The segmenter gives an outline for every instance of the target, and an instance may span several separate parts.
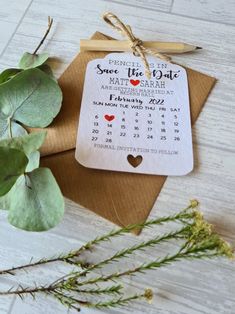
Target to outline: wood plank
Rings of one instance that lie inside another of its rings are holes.
[[[141,8],[145,9],[161,11],[168,12],[172,9],[171,8],[173,0],[160,0],[156,1],[152,0],[129,0],[128,3],[124,0],[105,0],[108,2],[121,4],[126,5],[130,7],[133,7],[133,10],[135,10],[135,8]]]
[[[187,16],[200,19],[217,22],[224,24],[228,24],[235,25],[235,2],[232,0],[228,0],[225,2],[222,0],[205,0],[201,1],[193,0],[182,0],[178,1],[174,1],[171,12],[175,14],[178,14],[182,16]]]
[[[0,39],[1,37],[0,46],[0,55],[1,55],[4,49],[8,43],[9,40],[13,34],[17,26],[17,24],[15,23],[10,23],[5,21],[1,21],[0,19]]]
[[[0,21],[3,21],[11,23],[15,23],[17,24],[20,20],[25,11],[30,4],[31,2],[31,0],[20,0],[22,1],[13,0],[9,1],[5,0],[0,0]]]
[[[1,37],[0,46],[0,57],[4,50],[14,33],[17,28],[18,24],[29,6],[31,2],[31,0],[22,0],[19,4],[19,1],[15,0],[12,1],[0,0],[0,39]]]

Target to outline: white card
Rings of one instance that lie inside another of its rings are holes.
[[[140,58],[130,53],[110,53],[103,59],[96,59],[89,62],[87,66],[79,123],[75,157],[80,164],[86,167],[99,169],[159,175],[185,175],[193,169],[193,157],[188,84],[186,70],[181,66],[163,61],[158,58],[147,56],[152,76],[150,80],[146,78],[144,67]]]

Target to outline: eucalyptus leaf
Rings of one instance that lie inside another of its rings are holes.
[[[40,159],[40,155],[39,151],[35,151],[35,152],[30,153],[28,157],[29,161],[26,167],[25,172],[30,172],[39,167]],[[11,189],[8,193],[1,197],[0,198],[0,209],[4,210],[8,210],[10,206],[10,201],[12,196],[14,192],[14,189]],[[16,180],[18,180],[22,179],[20,178]],[[17,181],[16,182],[15,184],[17,184]]]
[[[43,131],[35,132],[31,133],[24,136],[1,140],[0,143],[0,147],[6,147],[15,148],[21,150],[27,155],[31,154],[31,153],[36,151],[40,148],[44,141],[47,133],[45,130],[41,130]]]
[[[8,193],[1,197],[0,198],[0,210],[8,210],[10,206],[11,191],[14,189],[12,188]]]
[[[51,78],[56,81],[56,79],[51,68],[48,64],[44,64],[40,66],[39,69],[49,76]]]
[[[27,135],[28,133],[26,129],[18,123],[14,121],[11,121],[11,131],[12,137],[17,137]]]
[[[20,176],[16,181],[16,182],[13,187],[12,187],[8,193],[1,197],[0,198],[0,209],[3,210],[9,210],[10,206],[10,203],[12,195],[15,193],[14,190],[14,186],[18,184],[16,183],[21,180],[25,176]],[[27,170],[27,168],[29,164],[28,164],[26,168]]]
[[[62,93],[57,83],[46,74],[37,68],[26,70],[20,73],[7,82],[0,85],[0,120],[4,119],[7,120],[9,119],[17,121],[29,127],[44,127],[48,126],[59,112],[61,107],[62,97]]]
[[[49,54],[48,53],[34,54],[33,54],[26,52],[26,54],[25,52],[20,60],[19,65],[20,69],[27,70],[25,69],[35,68],[42,65],[43,64],[48,60],[49,56]]]
[[[31,153],[27,156],[29,160],[28,164],[26,168],[26,172],[30,172],[39,167],[40,161],[40,153],[39,151],[35,151]]]
[[[24,174],[26,167],[28,163],[28,159],[24,152],[17,149],[6,147],[0,147],[0,196],[2,196],[6,194],[12,187],[15,183],[18,177]]]
[[[10,132],[9,129],[10,125],[10,121],[9,119],[4,113],[0,111],[0,139],[3,138],[8,138],[6,137],[10,136]]]
[[[13,77],[20,72],[21,72],[21,70],[16,68],[9,68],[11,69],[7,69],[2,72],[1,71],[0,78],[0,84],[1,84],[7,81]]]
[[[12,137],[16,137],[20,136],[27,135],[27,130],[22,127],[21,125],[14,121],[11,121],[11,123],[9,123],[9,119],[3,118],[1,120],[1,113],[0,116],[0,140],[3,139],[7,139]]]
[[[43,131],[38,132],[34,132],[30,134],[24,136],[6,139],[0,141],[0,147],[8,147],[18,149],[23,151],[27,157],[29,161],[27,166],[26,168],[26,172],[29,172],[39,167],[40,155],[39,151],[38,150],[44,142],[46,135],[47,132],[43,130]]]
[[[16,227],[22,229],[29,231],[45,231],[57,225],[62,219],[64,212],[64,200],[59,187],[49,168],[38,168],[24,176],[21,177],[14,186],[11,195],[8,218],[9,222]]]

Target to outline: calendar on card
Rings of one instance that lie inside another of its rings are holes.
[[[79,121],[75,157],[80,164],[86,167],[97,169],[159,175],[184,175],[193,170],[193,155],[188,84],[186,70],[182,67],[151,56],[147,57],[151,72],[150,80],[145,75],[145,69],[139,57],[131,53],[111,53],[104,58],[90,61],[87,66]]]

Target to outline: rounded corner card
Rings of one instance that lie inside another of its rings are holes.
[[[140,58],[130,53],[110,53],[103,59],[96,59],[89,62],[87,67],[82,100],[79,122],[75,157],[84,167],[107,170],[160,175],[185,175],[193,170],[193,155],[189,100],[187,74],[185,69],[178,65],[163,61],[154,57],[147,57],[152,75],[150,80],[145,77],[145,70]]]

